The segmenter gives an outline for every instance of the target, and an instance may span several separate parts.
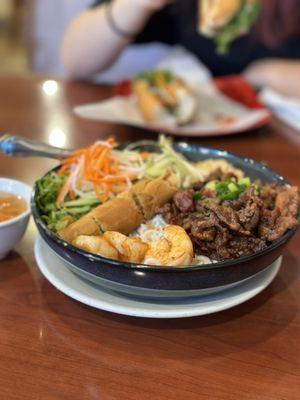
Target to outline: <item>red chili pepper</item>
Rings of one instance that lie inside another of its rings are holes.
[[[220,91],[227,96],[232,99],[248,107],[253,109],[264,108],[264,106],[259,101],[256,93],[252,87],[247,83],[245,79],[238,75],[232,75],[224,77],[216,78],[214,82],[219,91]]]
[[[131,93],[132,92],[131,87],[131,80],[123,80],[115,86],[114,91],[114,95],[123,96],[129,96]]]

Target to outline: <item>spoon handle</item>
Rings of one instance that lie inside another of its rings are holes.
[[[10,156],[17,157],[41,157],[57,159],[62,159],[68,157],[72,152],[72,150],[58,148],[38,141],[34,140],[27,139],[20,136],[14,136],[9,134],[5,134],[4,136],[0,137],[0,152]]]

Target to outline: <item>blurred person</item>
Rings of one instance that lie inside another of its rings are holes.
[[[269,86],[284,93],[295,95],[300,94],[300,9],[298,0],[262,0],[262,8],[260,16],[250,33],[237,39],[232,45],[229,52],[226,56],[220,56],[216,54],[213,41],[198,34],[196,29],[197,23],[197,0],[98,0],[91,8],[83,12],[72,21],[65,34],[61,49],[61,59],[64,69],[71,78],[86,78],[96,73],[103,72],[112,67],[126,48],[133,43],[138,44],[158,42],[168,45],[180,44],[198,57],[211,71],[215,76],[236,73],[242,73],[254,86]],[[141,56],[133,60],[136,65],[143,60]]]
[[[26,17],[25,29],[27,41],[27,52],[29,56],[29,62],[31,71],[39,74],[50,74],[53,76],[64,77],[65,73],[59,60],[59,53],[60,45],[67,27],[76,16],[91,6],[96,0],[27,0],[26,5],[27,14]],[[163,59],[170,49],[168,45],[163,43],[157,44],[145,45],[133,45],[129,46],[122,52],[122,56],[118,58],[118,63],[114,63],[106,72],[97,76],[93,76],[93,80],[108,83],[112,83],[120,80],[120,74],[122,70],[123,77],[142,71],[148,65],[154,65],[162,59]],[[143,62],[137,65],[135,61],[136,57],[142,58]]]
[[[67,26],[73,20],[75,16],[86,9],[92,4],[92,0],[26,0],[26,9],[27,13],[26,20],[26,33],[31,70],[35,73],[58,75],[61,76],[64,72],[59,62],[59,52],[60,44]]]

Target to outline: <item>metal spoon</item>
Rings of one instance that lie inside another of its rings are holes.
[[[69,149],[63,149],[56,147],[34,140],[27,139],[20,136],[14,136],[9,134],[5,134],[4,136],[0,137],[0,152],[13,157],[43,157],[57,159],[62,159],[67,157],[71,154],[73,150]]]

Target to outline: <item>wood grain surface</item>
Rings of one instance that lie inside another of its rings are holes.
[[[241,400],[298,400],[300,396],[300,235],[294,238],[285,252],[280,274],[268,288],[255,298],[242,305],[216,315],[179,320],[149,320],[115,315],[90,308],[68,298],[57,290],[43,278],[36,265],[33,253],[33,245],[37,232],[32,221],[25,237],[5,261],[0,262],[0,399],[45,400],[51,399],[156,400],[160,399]],[[58,91],[52,95],[46,94],[44,82],[49,78],[15,77],[0,77],[0,133],[8,132],[68,147],[84,146],[98,139],[113,135],[121,142],[157,136],[137,129],[79,119],[71,112],[74,105],[104,99],[111,93],[111,89],[82,83],[58,82]],[[268,126],[259,130],[229,137],[193,139],[192,142],[228,150],[265,162],[293,183],[300,183],[300,134],[275,121]],[[0,155],[0,176],[17,178],[31,184],[56,163],[43,159],[12,159]]]

